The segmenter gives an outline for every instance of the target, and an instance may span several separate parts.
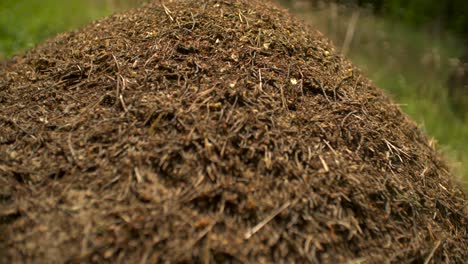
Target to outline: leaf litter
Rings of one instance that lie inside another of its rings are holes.
[[[207,263],[315,263],[440,262],[461,263],[468,258],[466,195],[452,181],[447,167],[421,131],[393,102],[333,47],[323,35],[274,4],[243,0],[235,1],[206,0],[153,3],[94,22],[79,30],[60,35],[0,65],[0,262],[71,263],[79,262],[114,263],[196,262]]]

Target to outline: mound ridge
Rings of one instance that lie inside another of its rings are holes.
[[[446,167],[424,135],[406,115],[347,60],[339,54],[325,37],[275,5],[252,1],[176,1],[165,5],[154,3],[95,22],[79,30],[58,36],[0,66],[0,260],[6,262],[146,262],[335,263],[357,260],[363,263],[390,262],[439,262],[461,263],[467,259],[467,215],[465,194],[452,183]]]

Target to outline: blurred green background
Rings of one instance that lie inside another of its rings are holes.
[[[459,59],[468,49],[465,38],[468,27],[468,0],[435,1],[417,0],[358,0],[354,1],[283,0],[278,1],[329,37],[341,51],[345,54],[358,66],[381,88],[386,90],[395,100],[421,127],[432,138],[431,142],[446,156],[457,180],[464,183],[466,189],[468,178],[468,109],[464,101],[455,103],[449,95],[450,85],[447,81],[449,77],[459,66]],[[139,5],[146,0],[0,0],[0,60],[9,58],[60,32],[74,29],[101,17]]]

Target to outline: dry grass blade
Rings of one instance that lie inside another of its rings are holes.
[[[245,233],[244,237],[245,239],[249,239],[250,238],[267,224],[275,217],[283,211],[287,209],[291,204],[292,203],[288,201],[280,207],[276,209],[269,215],[263,220],[256,225]]]
[[[173,13],[163,4],[162,5],[164,9],[164,11],[168,17],[169,17],[172,22],[175,21],[171,14]]]

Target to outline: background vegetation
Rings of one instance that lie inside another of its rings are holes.
[[[39,42],[46,38],[62,32],[77,28],[93,20],[127,8],[141,4],[145,0],[37,0],[0,0],[0,58],[7,58],[19,52],[32,47]]]
[[[389,19],[402,21],[405,25],[429,28],[436,31],[448,31],[461,37],[466,37],[468,32],[468,1],[464,0],[447,0],[441,1],[419,0],[331,0],[327,1],[320,1],[329,3],[333,2],[341,5],[356,6],[369,8],[380,17],[384,17]],[[321,0],[282,0],[283,4],[290,5],[299,2],[317,3]]]
[[[432,141],[448,158],[458,178],[468,180],[468,122],[455,113],[448,98],[446,81],[455,61],[463,53],[463,42],[460,37],[468,27],[466,13],[468,2],[462,0],[436,1],[414,0],[410,1],[396,0],[384,1],[380,0],[362,0],[355,2],[365,8],[350,7],[350,5],[320,4],[314,0],[285,0],[280,1],[325,34],[380,87],[388,91],[408,114],[412,116],[433,139]],[[9,57],[33,46],[44,39],[58,33],[78,27],[90,21],[144,2],[144,0],[135,1],[127,0],[41,0],[1,0],[0,5],[0,59]],[[368,3],[376,4],[369,8]]]
[[[449,76],[456,66],[457,60],[464,52],[464,40],[452,29],[434,30],[432,26],[425,26],[398,18],[394,15],[377,15],[374,8],[369,6],[359,8],[354,5],[338,5],[328,2],[306,0],[283,2],[296,13],[330,38],[340,50],[344,53],[372,79],[377,86],[386,90],[395,100],[405,112],[409,114],[432,139],[432,143],[446,156],[456,176],[468,191],[468,115],[463,116],[468,110],[467,104],[459,110],[454,108],[448,94],[448,81]]]

